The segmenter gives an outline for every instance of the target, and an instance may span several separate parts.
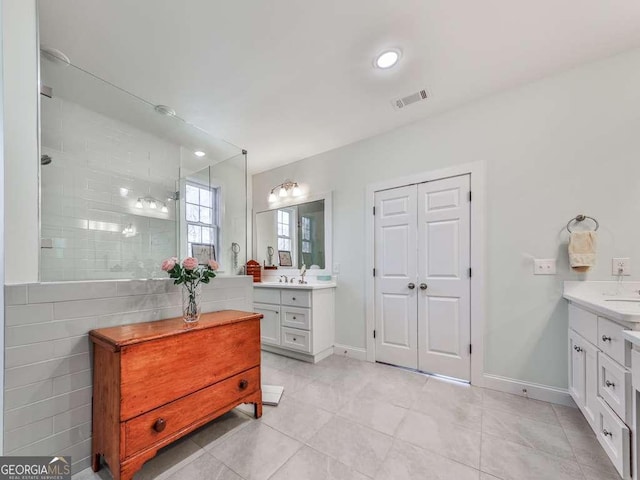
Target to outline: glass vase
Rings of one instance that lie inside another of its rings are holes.
[[[194,325],[199,321],[201,313],[201,286],[194,287],[191,285],[183,285],[182,294],[183,317],[184,321],[187,325]]]

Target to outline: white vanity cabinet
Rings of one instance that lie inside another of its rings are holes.
[[[631,433],[633,421],[631,373],[630,369],[631,357],[630,345],[623,337],[623,330],[630,329],[630,325],[613,321],[590,311],[584,307],[570,303],[569,308],[569,334],[568,338],[569,382],[569,392],[591,426],[599,441],[623,479],[631,479]]]
[[[335,284],[323,284],[286,286],[286,284],[269,284],[261,285],[255,284],[254,289],[254,311],[263,314],[261,325],[261,333],[262,349],[314,363],[333,353],[335,322]]]

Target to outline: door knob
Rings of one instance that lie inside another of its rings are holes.
[[[411,290],[415,289],[415,284],[413,283],[409,283],[408,286],[409,289]]]
[[[603,342],[607,342],[608,341],[610,342],[612,340],[610,336],[603,335],[602,338]]]
[[[419,286],[421,290],[427,290],[428,287],[426,283],[421,283]]]
[[[615,387],[615,383],[611,382],[608,380],[606,381],[605,382],[606,387],[614,388]]]

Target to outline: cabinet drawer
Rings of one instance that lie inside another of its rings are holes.
[[[260,368],[256,367],[240,374],[234,376],[130,420],[125,423],[125,457],[129,457],[136,452],[180,431],[197,421],[215,413],[212,409],[212,405],[217,405],[222,409],[247,395],[254,393],[260,389]],[[155,429],[160,429],[160,422],[163,422],[163,429],[159,432]]]
[[[253,320],[212,328],[190,331],[168,337],[156,339],[122,348],[120,356],[121,386],[121,398],[120,419],[124,421],[163,405],[260,364],[260,319]]]
[[[630,343],[625,340],[622,334],[624,327],[605,318],[598,317],[598,347],[616,361],[621,364],[627,367],[631,367],[631,360],[630,355],[631,347]]]
[[[631,375],[629,371],[609,358],[605,353],[598,352],[598,393],[618,415],[624,421],[628,424],[631,424],[632,411],[631,396]]]
[[[602,399],[599,399],[600,407],[596,427],[596,433],[598,440],[623,479],[628,480],[631,478],[630,472],[631,462],[630,455],[631,451],[630,446],[630,433],[629,429],[615,414]]]
[[[632,359],[632,385],[635,390],[640,390],[640,354],[637,350],[633,349],[631,353]]]
[[[254,287],[253,292],[254,302],[263,303],[280,304],[280,289]]]
[[[588,341],[597,346],[597,315],[582,309],[570,303],[568,307],[569,311],[569,327],[578,333]]]
[[[311,341],[310,337],[311,335],[309,331],[300,330],[292,328],[282,327],[282,346],[293,349],[309,353],[311,352]]]
[[[305,309],[292,307],[288,307],[282,306],[282,324],[283,326],[306,330],[310,330],[311,320],[311,314],[309,309]]]
[[[310,307],[311,303],[310,299],[310,295],[311,295],[309,291],[293,290],[287,290],[283,289],[281,295],[281,300],[283,305],[297,306],[302,307]]]

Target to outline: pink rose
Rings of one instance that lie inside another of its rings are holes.
[[[166,272],[170,271],[174,268],[176,264],[176,260],[174,258],[171,258],[167,259],[162,262],[161,269]]]
[[[209,260],[208,263],[209,268],[214,271],[218,270],[219,268],[219,264],[214,260]]]
[[[196,269],[198,265],[198,260],[192,257],[188,257],[183,260],[182,265],[186,270],[188,270],[192,271]]]

